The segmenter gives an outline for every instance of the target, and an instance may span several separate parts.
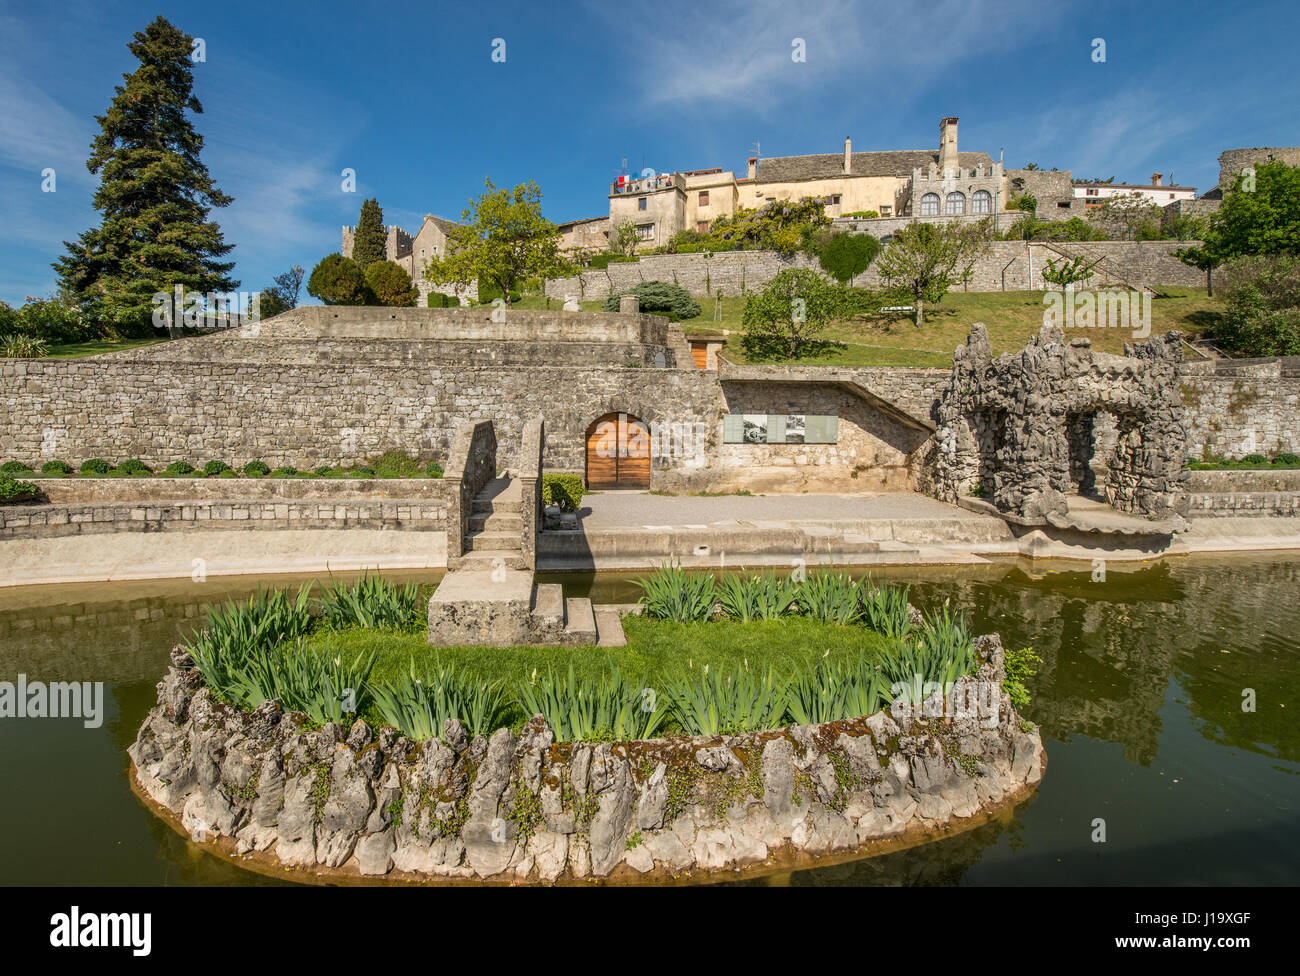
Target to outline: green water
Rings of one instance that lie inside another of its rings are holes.
[[[1104,581],[1094,582],[1088,570],[1022,564],[970,569],[892,570],[889,579],[910,584],[913,602],[926,609],[946,601],[970,613],[979,631],[998,630],[1007,644],[1033,645],[1045,660],[1024,713],[1042,726],[1049,761],[1037,795],[1006,818],[959,836],[894,855],[757,879],[755,884],[1071,884],[1296,883],[1300,876],[1300,556],[1180,559],[1127,571],[1111,565]],[[146,811],[127,787],[125,751],[155,697],[155,684],[167,666],[167,649],[200,621],[203,603],[244,595],[259,581],[242,579],[58,586],[0,590],[0,679],[104,681],[106,718],[92,731],[76,720],[0,719],[0,777],[7,795],[0,812],[0,883],[149,884],[266,884],[271,882],[193,847]],[[625,577],[557,577],[571,596],[589,593],[600,602],[631,602],[637,592]],[[1251,687],[1257,694],[1257,711],[1242,712],[1242,693]],[[1106,843],[1091,841],[1097,818],[1105,820]],[[400,578],[435,580],[438,574],[400,574]]]

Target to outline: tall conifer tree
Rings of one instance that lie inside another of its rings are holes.
[[[370,265],[386,258],[386,236],[383,224],[382,210],[376,198],[370,198],[363,202],[353,241],[352,258],[364,272]]]
[[[187,113],[202,114],[201,102],[193,95],[192,38],[160,16],[127,45],[140,64],[117,89],[106,114],[96,117],[101,129],[93,141],[86,167],[101,178],[92,203],[102,215],[101,225],[82,233],[76,243],[64,242],[68,252],[53,265],[65,290],[102,322],[126,331],[147,328],[154,308],[154,294],[182,285],[186,291],[227,293],[239,287],[228,275],[235,262],[220,260],[231,251],[218,224],[208,218],[212,208],[227,206],[233,199],[218,188],[200,158],[204,140],[195,130]]]

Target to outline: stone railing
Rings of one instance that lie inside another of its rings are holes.
[[[134,782],[159,815],[200,843],[311,882],[383,875],[395,881],[426,881],[431,877],[540,881],[674,877],[689,871],[764,871],[827,854],[866,856],[936,838],[946,831],[978,824],[1027,797],[1044,774],[1045,754],[1038,729],[1018,717],[1001,687],[1005,674],[1002,644],[995,635],[978,638],[979,674],[958,680],[947,700],[938,691],[920,706],[895,705],[869,717],[737,735],[600,743],[558,743],[540,715],[528,722],[518,737],[508,729],[471,737],[456,719],[445,722],[441,738],[413,742],[389,727],[375,732],[363,721],[311,730],[300,713],[283,713],[273,701],[249,712],[219,703],[180,647],[130,751]],[[978,700],[975,710],[951,705]]]
[[[452,486],[448,493],[447,536],[448,560],[463,556],[465,552],[465,538],[468,533],[473,499],[489,481],[496,476],[496,435],[492,421],[470,421],[457,428],[451,443],[447,468],[444,473],[444,480]]]
[[[538,534],[541,530],[543,505],[541,480],[542,462],[545,446],[545,429],[543,417],[536,417],[524,425],[518,474],[521,491],[520,511],[521,525],[521,549],[525,569],[537,569]]]

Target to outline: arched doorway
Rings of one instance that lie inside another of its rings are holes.
[[[650,434],[648,424],[626,413],[609,413],[599,418],[590,425],[586,433],[586,466],[587,486],[592,489],[648,489],[650,482]]]

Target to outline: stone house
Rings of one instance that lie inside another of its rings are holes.
[[[388,226],[385,243],[385,258],[401,266],[408,274],[419,290],[418,305],[424,305],[430,292],[471,297],[477,297],[477,284],[457,290],[453,285],[432,285],[424,279],[423,270],[428,261],[447,254],[449,234],[458,223],[426,213],[418,231],[413,236],[396,225]],[[356,230],[355,226],[343,226],[340,253],[345,257],[351,257]]]

